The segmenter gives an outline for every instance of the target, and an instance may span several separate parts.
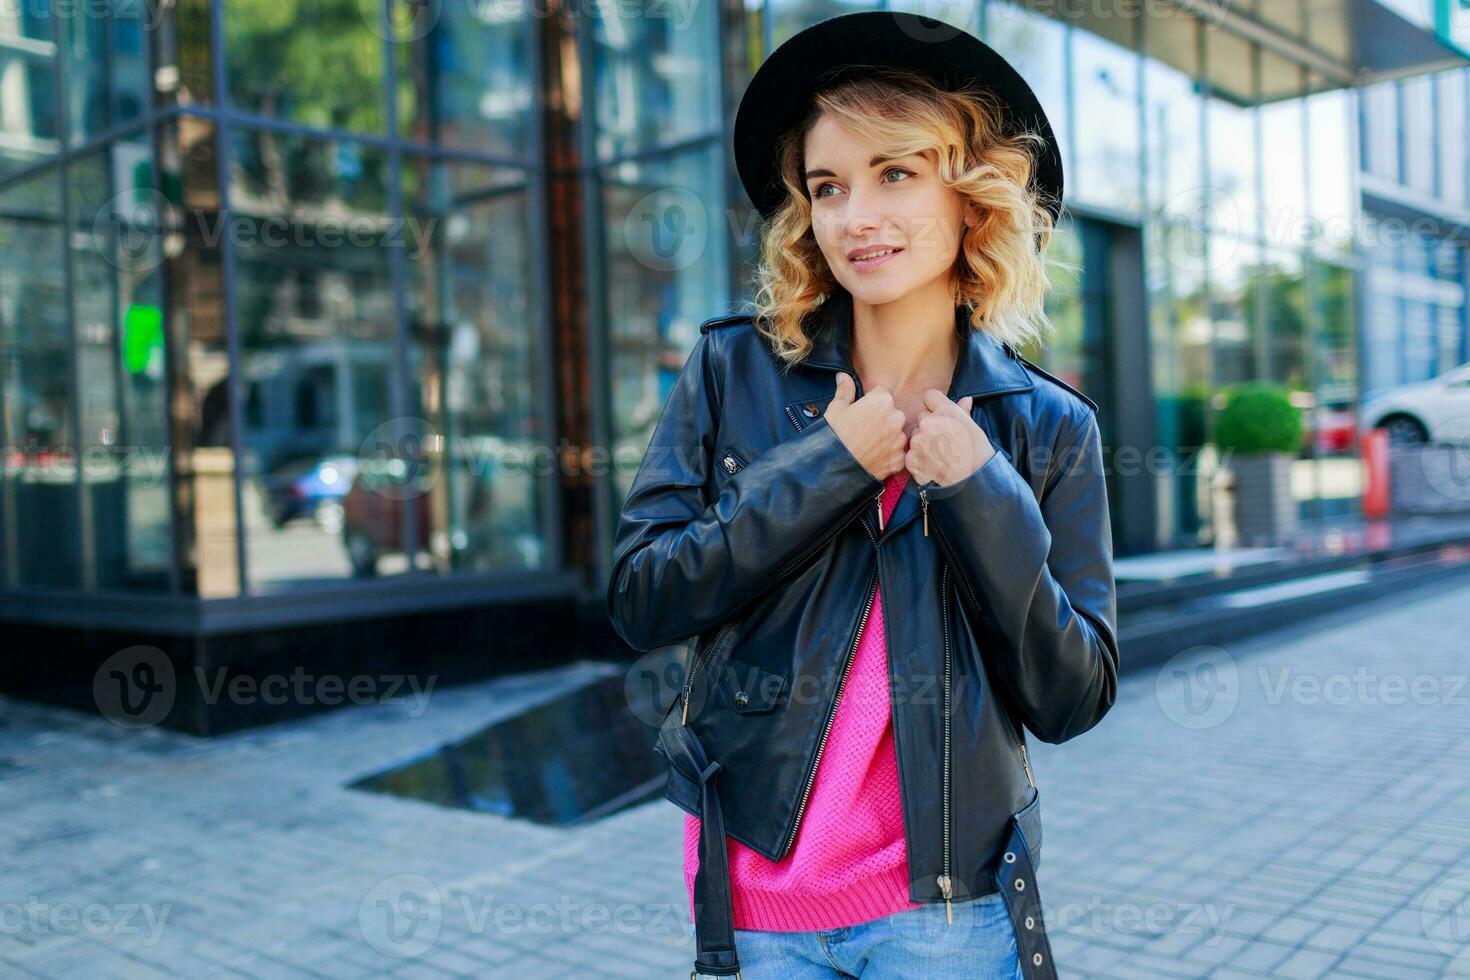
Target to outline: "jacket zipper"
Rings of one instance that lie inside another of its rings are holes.
[[[878,568],[876,563],[859,623],[849,647],[836,693],[830,706],[813,764],[808,774],[803,792],[792,828],[783,845],[781,853],[783,858],[793,843],[811,792],[818,766],[831,729],[835,720],[836,710],[844,689],[846,680],[854,659],[856,650],[872,606],[878,582]]]
[[[942,612],[944,637],[944,702],[943,799],[943,870],[936,881],[945,899],[947,923],[952,924],[951,829],[950,781],[951,777],[951,649],[949,633],[948,604],[948,563],[941,567]]]
[[[709,645],[700,649],[689,671],[683,690],[683,706],[681,716],[681,724],[687,725],[687,717],[695,676],[700,666],[708,659],[712,651],[718,649],[720,645],[728,634],[734,630],[737,623],[733,620],[724,626]]]
[[[951,683],[951,653],[948,624],[948,590],[947,585],[949,564],[947,560],[942,569],[942,605],[944,621],[945,685],[944,736],[944,869],[937,882],[945,898],[947,921],[952,922],[951,906],[952,882],[950,875],[950,811]],[[1035,783],[1023,737],[1018,732],[1017,743],[1020,760],[1029,785],[1035,790]],[[928,511],[927,488],[921,488],[920,495],[924,517],[925,534],[927,535],[927,517]],[[940,534],[941,547],[948,553],[947,543]]]

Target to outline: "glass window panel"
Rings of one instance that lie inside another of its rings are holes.
[[[986,7],[986,42],[1009,61],[1023,77],[1041,102],[1063,154],[1064,170],[1068,176],[1064,196],[1070,198],[1077,157],[1073,149],[1073,140],[1068,124],[1065,65],[1068,57],[1065,42],[1066,32],[1063,25],[1049,18],[1020,8],[1011,3],[991,0]]]
[[[144,3],[120,2],[89,8],[71,8],[70,15],[57,18],[65,60],[68,116],[71,142],[82,142],[103,131],[142,116],[147,110],[151,90]]]
[[[1259,379],[1261,335],[1259,327],[1259,247],[1253,243],[1217,233],[1209,241],[1209,265],[1211,276],[1211,319],[1214,341],[1215,380],[1217,384],[1223,386]]]
[[[0,476],[0,512],[4,518],[7,583],[12,586],[76,587],[81,583],[77,478],[76,424],[72,408],[71,334],[66,307],[64,241],[57,171],[52,171],[0,188],[0,348],[7,352],[0,365],[4,445],[13,448]]]
[[[1262,372],[1262,378],[1283,385],[1295,391],[1310,390],[1306,358],[1307,337],[1303,271],[1300,253],[1286,249],[1268,249],[1262,283],[1266,291],[1266,350],[1268,362]]]
[[[1253,97],[1253,49],[1250,43],[1219,29],[1205,31],[1206,63],[1213,94],[1206,105],[1206,122],[1208,129],[1207,157],[1209,168],[1210,217],[1213,225],[1226,232],[1254,236],[1259,226],[1260,204],[1257,191],[1257,168],[1259,160],[1252,111],[1249,106]]]
[[[1398,181],[1400,143],[1397,89],[1393,81],[1363,87],[1359,92],[1362,109],[1364,167],[1370,174],[1390,181]]]
[[[596,92],[596,140],[598,160],[608,160],[648,148],[682,141],[720,128],[720,72],[710,68],[722,64],[718,39],[718,4],[697,4],[690,8],[692,20],[683,24],[680,18],[646,16],[616,5],[598,8],[599,16],[591,20]]]
[[[1439,136],[1440,164],[1440,180],[1439,195],[1452,207],[1463,207],[1466,202],[1467,167],[1470,167],[1470,158],[1467,154],[1467,141],[1470,137],[1470,128],[1467,124],[1467,72],[1463,70],[1440,73],[1435,79],[1437,90],[1437,131]]]
[[[1193,80],[1174,69],[1151,59],[1145,62],[1146,129],[1149,177],[1145,188],[1151,208],[1173,215],[1197,216],[1201,200],[1202,173],[1201,166],[1203,103]]]
[[[1084,30],[1072,31],[1076,118],[1092,122],[1078,128],[1075,141],[1077,167],[1068,181],[1070,194],[1085,202],[1135,212],[1141,207],[1141,138],[1139,124],[1138,57],[1135,51],[1099,38]]]
[[[49,9],[44,5],[25,3],[7,7],[7,16],[0,16],[0,127],[0,177],[54,155],[61,147],[56,127],[56,96],[53,73],[55,53]]]
[[[1403,80],[1402,84],[1401,103],[1404,124],[1403,147],[1406,185],[1426,194],[1434,194],[1435,171],[1434,90],[1432,75]]]
[[[1304,106],[1301,100],[1293,98],[1263,106],[1260,110],[1262,135],[1262,175],[1264,196],[1263,231],[1267,241],[1275,245],[1296,247],[1304,244],[1306,228],[1306,195]]]
[[[1373,213],[1364,213],[1365,231],[1363,244],[1364,276],[1363,308],[1361,312],[1365,375],[1362,379],[1363,396],[1367,397],[1383,388],[1400,383],[1399,334],[1401,319],[1401,296],[1399,266],[1401,252],[1390,243],[1381,218]]]
[[[373,474],[358,463],[378,442],[390,417],[390,386],[394,378],[396,319],[389,274],[389,252],[400,240],[387,216],[387,154],[356,143],[254,131],[233,133],[229,160],[236,249],[236,295],[243,405],[255,405],[241,438],[243,510],[251,591],[273,591],[312,581],[351,576],[355,571],[402,572],[408,569],[407,557],[386,552],[401,544],[395,510],[357,505],[382,495],[364,485]],[[372,535],[385,555],[371,569],[355,567],[348,547],[360,533]]]
[[[715,178],[721,147],[713,144],[703,150],[618,165],[604,173],[603,209],[608,238],[604,244],[611,407],[615,502],[623,501],[637,468],[626,457],[644,451],[673,384],[698,336],[700,322],[730,310],[727,240],[723,232],[723,212],[701,203],[722,200]]]
[[[554,481],[536,450],[552,442],[537,413],[537,384],[543,373],[537,338],[546,330],[529,247],[533,240],[528,182],[522,171],[408,158],[403,173],[409,272],[408,307],[412,340],[410,373],[413,411],[437,437],[426,444],[425,490],[400,503],[417,507],[429,540],[420,542],[441,572],[545,568],[555,559],[549,552],[549,517],[544,506],[548,481]],[[390,493],[373,504],[383,509],[398,504]]]
[[[1258,233],[1259,205],[1256,182],[1259,157],[1255,150],[1256,143],[1251,110],[1243,109],[1217,99],[1210,99],[1207,107],[1208,145],[1210,207],[1206,214],[1210,225],[1224,233],[1252,236]]]
[[[1311,95],[1306,101],[1309,132],[1308,145],[1310,179],[1307,190],[1314,231],[1323,249],[1332,254],[1345,257],[1354,247],[1356,206],[1352,190],[1353,172],[1357,158],[1352,146],[1350,113],[1353,103],[1351,94],[1338,90]]]
[[[877,2],[855,2],[851,0],[768,0],[768,15],[772,22],[772,44],[774,48],[805,27],[842,14],[863,10],[880,9],[881,4]]]
[[[409,140],[509,157],[525,157],[530,151],[534,93],[529,44],[536,19],[526,17],[524,8],[514,4],[453,3],[434,5],[402,5],[393,15],[401,135]]]
[[[1182,225],[1155,223],[1148,225],[1149,245],[1145,253],[1150,323],[1151,370],[1159,445],[1169,452],[1173,463],[1161,476],[1158,495],[1159,523],[1164,538],[1186,546],[1207,540],[1212,502],[1201,449],[1205,441],[1205,415],[1212,384],[1211,329],[1204,292],[1204,263],[1197,246],[1198,230]]]
[[[1085,356],[1084,345],[1084,298],[1082,294],[1082,278],[1084,267],[1082,244],[1072,219],[1064,215],[1063,221],[1059,223],[1048,251],[1048,256],[1075,268],[1054,267],[1049,270],[1052,280],[1052,286],[1046,298],[1046,314],[1056,328],[1043,345],[1033,343],[1020,350],[1023,355],[1070,382],[1081,386]]]
[[[162,200],[154,188],[151,145],[144,137],[133,137],[71,163],[69,175],[72,233],[70,237],[80,403],[80,450],[88,456],[80,474],[92,539],[90,556],[92,579],[99,588],[166,590],[169,584],[170,534],[164,333],[160,274]]]
[[[383,48],[376,5],[335,0],[226,0],[223,11],[227,86],[231,103],[242,110],[316,127],[378,133],[384,130],[385,114]]]

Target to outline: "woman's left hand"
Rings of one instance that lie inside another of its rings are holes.
[[[931,480],[943,487],[964,479],[989,460],[995,451],[986,434],[971,417],[972,396],[966,396],[957,403],[950,401],[943,391],[932,388],[923,393],[924,406],[911,437],[905,457],[905,467],[915,481],[922,486]]]

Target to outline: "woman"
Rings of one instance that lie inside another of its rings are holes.
[[[1094,403],[1014,353],[1045,330],[1046,247],[1061,201],[1061,161],[1041,107],[1010,67],[974,37],[917,15],[875,11],[830,19],[791,38],[756,73],[736,115],[735,144],[742,180],[765,220],[756,311],[707,321],[665,408],[620,518],[607,605],[617,630],[636,649],[696,636],[689,672],[660,732],[659,749],[672,763],[667,797],[686,810],[685,873],[699,945],[694,976],[939,978],[1053,976],[1032,870],[1040,845],[1039,810],[1021,725],[1047,741],[1063,741],[1095,725],[1114,701],[1118,657],[1109,527]]]

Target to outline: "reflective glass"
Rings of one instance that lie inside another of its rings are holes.
[[[247,565],[252,591],[269,591],[319,579],[352,575],[356,496],[363,494],[358,459],[377,445],[391,416],[390,389],[395,369],[395,318],[388,257],[399,231],[388,219],[386,154],[357,143],[247,130],[233,133],[229,157],[235,255],[237,322],[240,339],[242,486]],[[393,515],[368,510],[369,530],[391,540]],[[407,570],[405,560],[381,562],[381,572]]]
[[[372,508],[382,513],[382,520],[357,520],[361,527],[349,547],[355,555],[390,550],[373,536],[401,522],[400,509],[414,514],[419,522],[419,547],[429,550],[438,572],[545,568],[549,561],[546,495],[557,484],[556,458],[542,450],[552,443],[536,409],[543,367],[539,339],[545,328],[529,247],[533,239],[528,186],[524,172],[409,157],[404,170],[405,240],[409,263],[409,293],[411,413],[427,426],[422,487],[393,482],[361,501],[363,518]]]

